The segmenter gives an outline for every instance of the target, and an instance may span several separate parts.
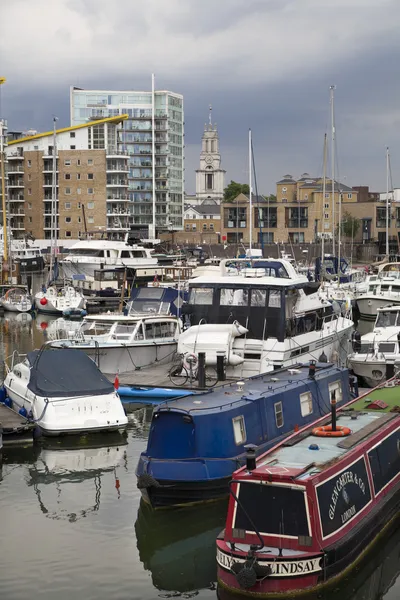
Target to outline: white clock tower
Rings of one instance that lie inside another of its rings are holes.
[[[212,108],[210,105],[209,120],[208,126],[206,123],[202,139],[202,150],[200,156],[200,167],[196,172],[196,201],[199,204],[211,199],[219,205],[223,199],[225,170],[221,169],[221,157],[219,151],[219,138],[216,124],[212,125]]]

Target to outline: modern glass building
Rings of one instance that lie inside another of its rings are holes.
[[[126,208],[131,216],[130,223],[137,225],[150,225],[150,234],[155,235],[166,230],[183,230],[184,166],[184,119],[183,96],[169,91],[142,92],[86,90],[72,87],[70,95],[71,125],[83,124],[91,120],[100,119],[120,115],[128,115],[118,135],[118,150],[129,155],[128,190],[126,200]]]

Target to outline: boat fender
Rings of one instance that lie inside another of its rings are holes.
[[[137,484],[138,489],[146,489],[151,487],[155,487],[156,488],[161,487],[160,483],[151,475],[147,473],[146,473],[139,475],[138,479]]]
[[[26,408],[22,406],[19,410],[18,412],[21,416],[25,417],[29,416],[28,415]]]
[[[312,430],[312,435],[319,437],[345,437],[351,434],[351,429],[347,427],[341,426],[336,426],[336,430],[332,430],[332,425],[323,426],[317,427]]]
[[[44,306],[47,304],[47,299],[45,298],[41,298],[40,300],[40,304]]]

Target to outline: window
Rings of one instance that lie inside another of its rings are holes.
[[[393,343],[380,343],[379,346],[379,352],[384,353],[394,353],[395,351],[395,344]]]
[[[313,412],[312,393],[310,392],[306,392],[302,394],[300,394],[300,401],[301,415],[304,417],[311,414]]]
[[[266,297],[266,290],[256,289],[253,288],[251,292],[251,306],[256,307],[265,307]]]
[[[28,222],[31,223],[32,223],[32,217],[28,217]]]
[[[282,198],[282,203],[287,203],[288,202],[287,198]]]
[[[280,291],[278,290],[270,290],[269,295],[269,299],[268,306],[272,308],[280,308],[281,306],[281,298]]]
[[[79,195],[81,194],[81,188],[77,188],[76,192],[78,196]]]
[[[31,160],[27,160],[27,166],[30,167],[31,167],[31,163],[32,165]]]
[[[325,213],[324,216],[325,219],[328,219],[329,218],[329,214],[327,213]]]
[[[87,205],[87,209],[91,210],[94,209],[95,204],[93,203],[95,202],[88,202]]]
[[[186,231],[190,231],[190,224],[186,224],[185,227]]]
[[[337,402],[341,402],[342,398],[342,390],[341,381],[336,381],[331,383],[330,383],[328,387],[330,400],[335,399],[336,399]]]
[[[75,132],[70,132],[70,138],[75,138]]]
[[[71,161],[70,159],[66,159],[65,161],[64,159],[64,166],[71,166]]]
[[[212,305],[213,301],[213,288],[192,288],[190,291],[189,304],[196,305]]]
[[[76,146],[74,145],[70,145],[70,149],[73,150],[77,149],[76,148]]]
[[[77,203],[78,209],[81,209],[81,203],[79,202]]]
[[[352,199],[352,193],[348,193],[347,196],[348,199]]]
[[[68,187],[66,188],[65,189],[65,194],[67,195],[71,194],[71,189],[72,188]]]
[[[81,160],[79,159],[77,159],[77,166],[80,166],[81,164]]]
[[[330,206],[329,203],[325,203],[324,206],[325,209],[329,209]]]
[[[80,216],[78,216],[78,223],[81,223],[82,221]]]
[[[93,194],[94,192],[93,188],[88,188],[87,191],[88,194]]]
[[[221,289],[220,296],[220,306],[247,306],[248,302],[248,293],[249,293],[247,289],[228,289],[224,288],[226,289]]]
[[[77,180],[80,180],[81,178],[81,174],[79,173],[78,172],[76,176]]]
[[[244,417],[243,416],[239,416],[232,419],[233,426],[233,430],[235,442],[236,445],[240,445],[245,443],[246,441],[246,433]]]
[[[192,224],[192,230],[195,231],[196,231],[196,224]]]
[[[39,150],[39,146],[38,145],[34,145],[34,149],[35,151]]]
[[[66,231],[65,234],[66,232],[66,237],[71,237],[72,235],[71,236],[71,231]]]
[[[65,202],[64,206],[65,208],[65,210],[70,210],[71,208],[71,202]]]
[[[93,165],[93,159],[88,159],[87,162],[88,166]]]
[[[213,188],[213,174],[209,174],[209,173],[205,175],[206,179],[206,189],[208,190],[212,190]]]
[[[305,200],[308,200],[308,194],[305,194],[304,197]]]
[[[71,217],[65,217],[65,222],[67,223],[71,223],[72,220]]]
[[[93,224],[94,222],[94,218],[93,216],[89,216],[88,219],[88,223]]]
[[[214,230],[214,224],[212,223],[209,224],[209,229],[212,230]]]
[[[28,204],[28,209],[31,210],[32,210],[32,203],[30,202],[26,203]]]
[[[31,181],[32,176],[30,175],[32,174],[28,174],[28,181]]]
[[[276,426],[279,428],[283,426],[284,422],[283,415],[282,402],[278,402],[274,404],[275,418],[276,422]]]
[[[71,175],[70,173],[66,173],[64,176],[64,177],[66,180],[70,180],[71,179]]]
[[[93,180],[94,178],[94,174],[92,173],[88,173],[88,177],[87,175],[88,180]]]
[[[325,199],[329,199],[330,195],[329,193],[325,193]]]
[[[287,187],[282,187],[282,192],[287,192]]]
[[[28,188],[28,195],[32,195],[32,189],[30,188]]]
[[[203,230],[207,230],[207,224],[205,223],[203,223]]]

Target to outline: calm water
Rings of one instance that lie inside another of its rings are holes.
[[[44,600],[69,600],[75,596],[87,600],[116,600],[151,599],[175,597],[205,599],[216,598],[215,583],[216,576],[214,543],[216,535],[224,527],[225,503],[187,510],[152,512],[141,504],[134,473],[139,454],[145,446],[151,415],[150,409],[136,412],[126,436],[107,436],[47,442],[40,447],[5,450],[0,487],[0,566],[1,598],[5,600],[28,600],[34,596]],[[400,531],[396,531],[381,546],[375,548],[373,556],[337,588],[318,597],[324,600],[397,600],[400,596]],[[0,352],[6,357],[16,349],[23,353],[42,344],[51,326],[51,317],[23,321],[11,316],[0,320]]]

